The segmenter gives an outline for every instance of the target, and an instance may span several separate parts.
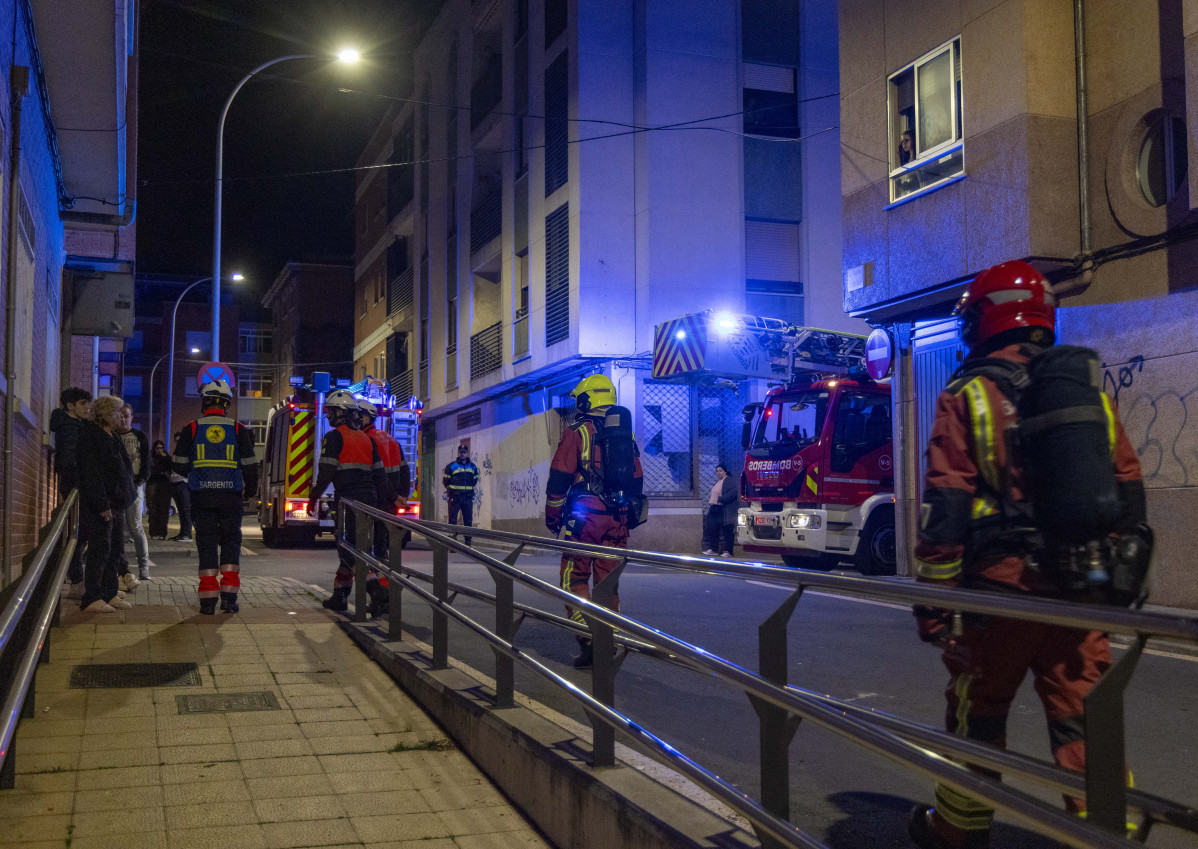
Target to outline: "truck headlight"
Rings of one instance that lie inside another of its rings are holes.
[[[747,516],[743,513],[737,513],[737,522],[738,526],[747,526]]]
[[[795,529],[818,529],[821,523],[818,515],[803,513],[799,513],[790,515],[788,521],[789,527]]]

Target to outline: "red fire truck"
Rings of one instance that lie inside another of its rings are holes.
[[[322,532],[331,532],[334,527],[331,490],[321,494],[317,514],[309,515],[306,510],[311,488],[316,479],[321,440],[329,425],[322,412],[324,397],[332,388],[327,373],[317,373],[308,384],[293,378],[294,393],[272,409],[267,421],[267,440],[259,480],[259,519],[264,544],[272,548],[311,542]],[[373,402],[381,409],[375,426],[390,433],[399,442],[410,470],[413,490],[408,499],[408,506],[397,512],[419,519],[418,440],[421,406],[415,399],[403,399],[402,403],[384,392],[382,383],[372,382],[341,387]]]
[[[890,385],[874,382],[865,373],[865,336],[796,326],[772,318],[703,313],[664,323],[655,327],[654,378],[667,378],[688,374],[718,378],[756,379],[769,387],[762,401],[745,406],[742,445],[746,451],[741,479],[742,506],[738,513],[737,542],[746,552],[779,555],[788,566],[829,570],[848,560],[865,575],[895,574],[896,559]]]

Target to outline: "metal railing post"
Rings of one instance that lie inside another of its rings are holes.
[[[355,608],[353,620],[358,622],[365,621],[367,616],[368,600],[366,583],[368,571],[365,560],[355,555],[353,563]],[[374,535],[374,517],[352,508],[354,511],[354,523],[355,537],[353,544],[358,552],[368,553],[372,551]]]
[[[802,719],[782,708],[749,694],[748,697],[759,718],[759,759],[761,803],[763,808],[778,817],[789,821],[791,815],[790,792],[790,760],[789,747]],[[764,680],[785,687],[788,677],[787,625],[803,591],[801,586],[759,627],[759,673]],[[762,846],[771,849],[781,845],[774,838],[758,832]]]
[[[397,581],[391,580],[389,584],[388,593],[388,641],[394,642],[402,640],[402,585]],[[403,540],[407,529],[396,525],[390,525],[388,529],[389,536],[388,557],[388,565],[397,572],[402,571],[402,554]]]
[[[495,587],[495,635],[509,644],[514,643],[516,629],[514,603],[514,579],[489,568]],[[514,706],[514,659],[502,652],[495,649],[495,707],[500,708]],[[524,546],[521,545],[503,559],[509,566],[514,566]]]
[[[448,669],[448,614],[437,608],[433,608],[432,613],[433,625],[432,629],[433,661],[432,670]],[[448,583],[448,562],[449,550],[445,545],[433,544],[433,594],[443,604],[447,603],[449,598]]]
[[[18,731],[14,729],[5,757],[0,760],[0,790],[6,790],[15,788],[15,764],[18,746]]]
[[[592,694],[597,700],[614,709],[615,701],[615,677],[620,665],[614,656],[615,645],[613,627],[584,615],[591,630],[593,655],[592,678]],[[591,717],[593,733],[593,767],[615,766],[615,729],[608,724]],[[627,561],[622,559],[618,566],[592,587],[592,597],[596,604],[612,609],[620,578]]]
[[[1127,771],[1125,747],[1124,694],[1147,639],[1140,636],[1124,655],[1109,668],[1084,699],[1086,798],[1087,818],[1098,826],[1120,835],[1126,833],[1127,793]]]

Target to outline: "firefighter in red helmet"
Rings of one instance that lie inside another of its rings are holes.
[[[545,524],[553,534],[566,529],[566,539],[626,549],[629,529],[641,520],[642,513],[642,471],[636,446],[632,439],[630,415],[626,409],[616,406],[616,390],[611,380],[602,374],[587,376],[570,392],[576,403],[577,417],[573,424],[565,429],[551,463],[547,484]],[[589,557],[566,552],[561,559],[561,587],[588,601],[591,597],[591,580],[597,585],[615,569],[619,561],[615,558]],[[589,639],[579,637],[581,653],[572,660],[575,668],[589,668],[593,662],[593,646]],[[567,607],[567,615],[579,623],[585,622],[579,610]],[[618,591],[612,596],[612,609],[620,611]]]
[[[1050,552],[1056,551],[1038,516],[1031,456],[1022,450],[1013,456],[1008,434],[1016,433],[1026,409],[1011,386],[1027,386],[1011,374],[1037,379],[1034,358],[1071,351],[1094,355],[1086,349],[1055,346],[1055,297],[1046,278],[1026,262],[1011,261],[986,269],[973,280],[956,308],[969,356],[939,397],[927,452],[927,473],[915,554],[916,580],[940,585],[1088,601],[1093,591]],[[986,617],[917,605],[914,610],[920,638],[941,647],[948,674],[946,725],[949,733],[1005,747],[1008,711],[1022,679],[1030,668],[1045,711],[1053,756],[1058,764],[1073,771],[1084,771],[1084,698],[1112,662],[1107,634],[1022,620]],[[934,806],[917,805],[908,821],[910,837],[923,849],[975,849],[988,846],[993,809],[945,785],[936,786]],[[1120,526],[1129,528],[1144,520],[1144,495],[1138,459],[1108,401],[1099,406],[1110,418],[1100,429],[1105,444],[1109,431],[1112,451],[1097,454],[1121,506]],[[1084,811],[1084,799],[1066,798],[1069,811]]]

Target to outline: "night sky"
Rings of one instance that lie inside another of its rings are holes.
[[[249,279],[238,301],[255,304],[286,261],[352,252],[353,175],[268,177],[289,172],[353,166],[390,103],[373,95],[408,96],[411,52],[441,4],[435,0],[143,0],[141,29],[137,249],[138,271],[206,276],[211,273],[216,126],[221,107],[238,80],[259,63],[298,52],[331,55],[344,46],[356,46],[364,58],[353,68],[318,60],[296,60],[274,66],[248,82],[234,100],[225,128],[222,266],[226,275],[241,270]]]

